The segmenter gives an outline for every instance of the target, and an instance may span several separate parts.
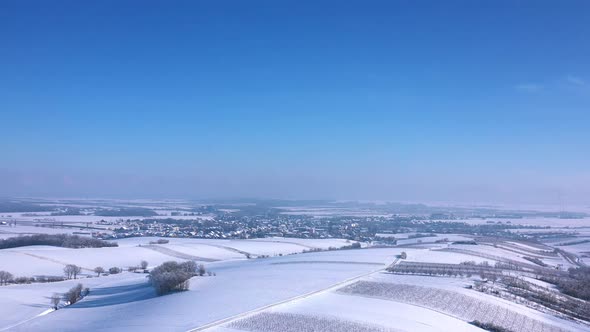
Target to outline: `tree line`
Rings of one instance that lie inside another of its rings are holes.
[[[0,240],[0,249],[12,248],[25,246],[38,245],[43,245],[70,248],[89,248],[112,247],[116,247],[119,245],[114,242],[110,242],[93,238],[67,234],[36,234],[32,235],[27,235],[9,238]]]

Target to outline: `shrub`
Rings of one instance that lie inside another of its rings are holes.
[[[77,285],[70,289],[65,295],[65,300],[70,303],[68,304],[73,304],[77,302],[82,296],[83,286],[82,284],[77,284]]]
[[[53,282],[57,282],[64,281],[65,279],[64,277],[60,276],[38,276],[34,278],[35,281],[41,283]]]
[[[180,264],[170,260],[151,270],[149,277],[150,282],[158,295],[163,295],[175,291],[181,291],[188,290],[189,284],[189,279],[195,275],[195,271],[197,267],[195,262],[189,261]]]
[[[475,320],[470,323],[471,324],[475,326],[479,327],[487,331],[494,332],[511,332],[510,330],[500,326],[495,325],[491,323],[486,323]]]
[[[34,278],[24,277],[18,277],[14,279],[14,283],[19,284],[29,284],[35,281],[35,279]]]
[[[122,272],[122,269],[117,267],[111,267],[111,269],[110,267],[108,271],[109,273],[110,274],[118,274]]]

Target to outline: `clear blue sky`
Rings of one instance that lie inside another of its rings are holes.
[[[112,197],[217,197],[228,196],[429,201],[558,203],[559,197],[572,204],[590,204],[590,1],[86,1],[42,1],[8,0],[0,1],[0,195]]]

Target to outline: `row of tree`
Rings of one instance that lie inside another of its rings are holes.
[[[588,301],[590,301],[590,267],[586,266],[585,267],[573,268],[568,269],[568,277],[553,277],[555,278],[545,277],[541,279],[555,284],[563,293],[571,296]]]
[[[35,234],[33,235],[27,235],[9,238],[0,240],[0,249],[12,248],[25,246],[38,245],[42,245],[72,248],[89,248],[112,247],[118,246],[117,243],[96,239],[89,237],[84,237],[76,235],[64,234]]]
[[[43,283],[50,282],[64,281],[66,278],[59,276],[47,276],[25,277],[14,277],[12,273],[5,271],[0,271],[0,285],[6,285],[10,283],[21,284],[29,284],[35,282]]]
[[[0,285],[6,285],[10,283],[16,283],[20,284],[36,282],[53,282],[62,281],[66,279],[77,279],[82,270],[82,267],[72,264],[68,264],[63,269],[65,278],[63,277],[49,276],[27,277],[21,277],[15,278],[12,273],[5,271],[0,271]],[[93,272],[97,273],[97,277],[104,273],[115,274],[121,273],[123,270],[118,267],[112,267],[106,270],[102,267],[96,267]],[[130,267],[129,270],[134,271],[137,269],[141,269],[147,272],[148,262],[143,259],[138,266]]]

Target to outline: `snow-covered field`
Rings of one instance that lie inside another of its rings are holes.
[[[248,254],[254,259],[260,255],[271,256],[286,255],[300,253],[311,248],[320,248],[339,247],[351,244],[344,240],[338,239],[314,240],[308,239],[272,238],[261,240],[223,240],[201,239],[169,238],[169,244],[149,245],[149,241],[154,241],[159,238],[130,238],[118,240],[119,247],[71,249],[42,246],[31,246],[0,250],[0,270],[6,270],[17,276],[54,275],[62,275],[65,264],[75,264],[84,268],[83,274],[94,274],[90,271],[99,266],[105,268],[116,267],[125,268],[138,265],[141,260],[147,260],[150,266],[155,266],[169,260],[183,260],[190,259],[205,262],[226,260],[247,259]]]
[[[21,235],[44,234],[72,234],[75,232],[83,232],[88,233],[95,230],[89,230],[82,227],[78,228],[66,227],[40,227],[24,225],[20,225],[16,227],[11,227],[3,225],[0,228],[0,239],[13,237]],[[110,231],[105,230],[100,232],[110,233]]]
[[[478,321],[490,323],[514,331],[525,332],[548,331],[562,331],[581,330],[578,326],[567,321],[534,311],[526,307],[471,290],[467,291],[459,288],[453,289],[447,285],[446,289],[429,284],[427,280],[421,280],[423,285],[400,282],[394,275],[391,279],[384,278],[380,281],[360,281],[340,289],[338,293],[359,297],[367,297],[404,303],[431,309],[465,321]],[[447,278],[440,278],[447,281]]]
[[[27,222],[60,223],[81,223],[81,224],[98,222],[99,221],[114,222],[124,220],[162,219],[166,219],[170,218],[184,220],[212,220],[214,216],[210,215],[180,216],[170,216],[169,213],[147,217],[143,216],[107,216],[85,215],[74,215],[54,216],[44,215],[26,216],[21,213],[14,214],[10,213],[11,217],[3,216],[5,217],[0,217],[0,221],[8,221]]]
[[[590,218],[572,219],[553,218],[537,217],[535,218],[493,218],[483,219],[479,218],[459,220],[439,220],[445,222],[463,222],[474,225],[492,223],[498,223],[507,224],[509,221],[511,225],[539,226],[546,227],[544,226],[553,227],[586,227],[590,226]]]
[[[393,214],[383,214],[382,212],[378,212],[370,210],[364,210],[356,208],[332,207],[276,207],[282,210],[281,214],[288,215],[304,215],[317,217],[340,216],[370,217],[388,217]]]
[[[421,248],[379,248],[329,251],[287,255],[291,249],[300,252],[307,247],[327,247],[348,243],[344,240],[308,240],[273,238],[262,240],[224,240],[170,239],[170,243],[160,246],[189,255],[214,257],[220,261],[204,263],[217,276],[192,277],[189,291],[158,297],[148,285],[145,274],[126,272],[118,275],[84,278],[56,283],[0,286],[0,330],[21,331],[185,331],[206,326],[211,331],[239,331],[250,328],[256,331],[306,331],[318,326],[337,326],[340,331],[480,331],[463,317],[447,313],[443,310],[397,300],[347,294],[340,290],[359,281],[421,286],[451,292],[493,305],[518,311],[519,322],[529,322],[525,317],[567,330],[576,331],[585,328],[539,312],[464,288],[470,280],[461,278],[427,277],[383,273],[383,269],[393,262],[402,251],[406,252],[408,261],[455,263],[467,260],[484,261],[481,257]],[[35,246],[0,251],[1,269],[20,268],[22,272],[34,274],[40,271],[61,271],[64,263],[74,263],[90,268],[102,264],[106,268],[118,265],[125,267],[146,258],[152,266],[166,260],[182,260],[154,250],[140,247],[156,239],[152,238],[131,238],[122,240],[117,248],[69,249]],[[49,313],[49,295],[63,293],[78,281],[90,288],[90,294],[77,304]],[[248,259],[235,250],[248,249],[254,253],[285,252],[282,256]],[[18,265],[29,266],[26,270]]]
[[[190,291],[166,296],[147,298],[142,291],[138,301],[128,289],[136,290],[146,283],[140,274],[128,273],[113,278],[113,284],[92,288],[89,296],[77,304],[37,318],[13,328],[17,331],[78,331],[83,330],[124,331],[135,328],[150,331],[184,331],[220,319],[298,296],[331,286],[344,280],[371,272],[384,267],[393,261],[396,250],[377,249],[323,252],[270,258],[221,262],[207,264],[208,269],[216,273],[216,277],[196,277],[192,279]],[[19,292],[12,292],[8,295],[18,297],[11,300],[24,306],[40,302],[19,298]],[[5,324],[17,324],[19,319],[6,318]],[[38,285],[8,286],[1,288],[0,292],[13,287],[29,287]],[[108,280],[111,276],[82,280]],[[49,306],[39,306],[38,313],[43,312]],[[350,261],[366,264],[349,264]],[[287,264],[274,264],[279,262]]]
[[[457,241],[469,241],[473,240],[473,237],[463,235],[451,234],[438,234],[434,236],[421,237],[413,238],[403,238],[397,241],[397,245],[411,245],[421,243],[432,243],[437,241],[441,241],[445,240],[450,242]]]
[[[477,331],[481,330],[461,320],[425,308],[392,301],[388,301],[363,297],[357,297],[347,296],[332,292],[317,295],[304,300],[286,304],[270,310],[260,315],[255,315],[228,325],[228,327],[238,330],[257,330],[251,328],[257,320],[263,326],[267,327],[264,331],[312,331],[301,323],[307,317],[323,317],[342,322],[353,322],[363,327],[363,329],[341,328],[339,331]],[[296,315],[297,319],[293,321],[285,319],[285,314]],[[228,331],[227,327],[208,330],[220,332]],[[272,326],[274,319],[277,326]]]
[[[489,255],[522,263],[529,264],[535,264],[523,257],[529,257],[538,258],[546,264],[553,267],[560,267],[562,270],[574,266],[566,260],[560,255],[551,256],[536,254],[532,252],[523,251],[526,249],[520,250],[505,246],[501,242],[495,246],[488,244],[471,245],[455,244],[448,245],[447,248],[463,250],[480,253],[483,255]],[[494,261],[493,258],[490,262]]]

